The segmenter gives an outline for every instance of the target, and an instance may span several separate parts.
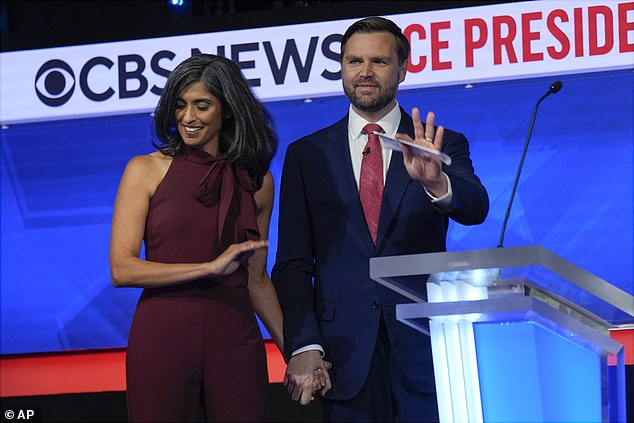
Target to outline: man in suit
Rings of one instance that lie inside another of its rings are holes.
[[[284,382],[293,399],[305,405],[321,390],[323,416],[326,421],[432,421],[438,419],[429,337],[395,320],[395,305],[410,301],[369,278],[369,261],[371,257],[444,251],[449,218],[467,226],[484,222],[489,206],[487,192],[474,172],[466,138],[461,134],[434,125],[434,113],[429,113],[423,126],[418,109],[414,108],[411,117],[399,106],[395,96],[399,85],[406,77],[410,48],[408,40],[391,20],[372,16],[354,23],[344,34],[341,44],[341,56],[343,88],[351,103],[348,115],[335,124],[292,143],[287,149],[281,183],[277,258],[272,275],[284,315],[284,344],[290,357]],[[446,153],[452,158],[451,166],[443,166],[438,157],[415,152],[403,145],[400,152],[381,148],[374,138],[374,130]],[[380,126],[366,128],[367,123]]]

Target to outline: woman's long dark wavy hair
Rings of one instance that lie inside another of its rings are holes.
[[[255,96],[236,64],[230,60],[223,57],[209,54],[202,54],[190,57],[181,63],[170,73],[154,113],[153,130],[156,137],[160,142],[153,144],[165,154],[175,156],[181,153],[184,143],[178,131],[175,116],[177,100],[184,89],[196,82],[202,82],[208,91],[221,101],[223,118],[220,136],[219,155],[226,161],[244,168],[254,176],[262,176],[268,171],[270,163],[277,150],[277,138],[270,115]]]

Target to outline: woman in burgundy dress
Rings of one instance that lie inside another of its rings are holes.
[[[126,364],[128,412],[130,421],[265,421],[268,417],[268,384],[265,349],[254,311],[258,314],[278,347],[282,350],[282,317],[276,295],[266,270],[267,240],[274,195],[273,180],[268,168],[277,147],[277,140],[268,115],[248,86],[237,66],[229,60],[215,55],[198,55],[185,60],[169,76],[154,114],[154,131],[159,141],[156,152],[132,158],[125,168],[116,198],[112,226],[110,253],[113,286],[143,288],[130,330]],[[145,248],[145,259],[139,258],[142,244]]]

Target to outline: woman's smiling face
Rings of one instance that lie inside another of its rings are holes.
[[[176,104],[176,108],[175,117],[179,134],[186,145],[200,149],[205,151],[213,156],[217,156],[219,147],[221,126],[222,126],[222,106],[220,100],[216,97],[209,93],[202,82],[197,82],[188,86],[181,92]]]

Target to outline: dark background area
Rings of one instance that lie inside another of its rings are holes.
[[[384,1],[306,0],[301,1],[233,0],[183,0],[183,6],[175,7],[167,0],[0,0],[0,48],[2,52],[169,36],[223,31],[360,17],[374,15],[383,15],[504,3],[513,3],[519,0],[499,0],[445,1],[439,0],[417,1]]]

